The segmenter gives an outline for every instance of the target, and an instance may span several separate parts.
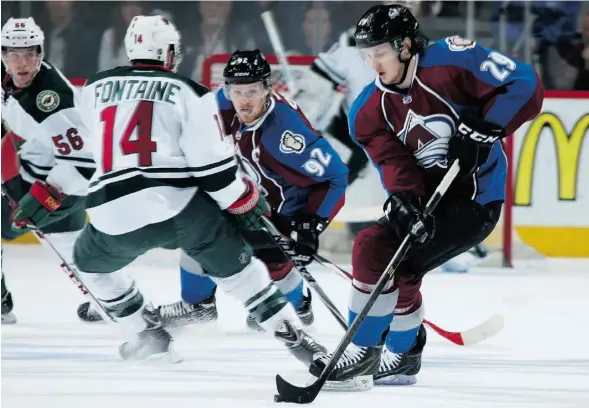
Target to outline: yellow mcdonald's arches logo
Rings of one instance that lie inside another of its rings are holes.
[[[589,127],[589,114],[584,115],[575,123],[570,134],[567,131],[561,120],[552,112],[544,112],[537,117],[530,126],[524,138],[517,167],[514,201],[514,205],[526,206],[531,204],[531,196],[534,164],[537,147],[541,133],[545,127],[550,127],[555,145],[557,157],[558,181],[558,199],[563,200],[575,200],[576,196],[578,172],[581,148]]]

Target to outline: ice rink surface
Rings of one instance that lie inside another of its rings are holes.
[[[4,268],[9,288],[13,293],[18,324],[2,327],[1,367],[2,387],[1,398],[2,408],[224,408],[257,408],[274,406],[275,376],[278,372],[294,384],[303,385],[307,378],[306,369],[268,335],[248,332],[245,325],[246,314],[237,302],[220,292],[217,297],[220,317],[217,322],[176,332],[175,349],[186,358],[182,364],[171,365],[160,362],[124,363],[118,359],[117,347],[124,338],[112,326],[83,324],[77,320],[76,308],[83,298],[44,249],[38,246],[4,246]],[[428,408],[432,407],[537,408],[589,407],[589,261],[551,261],[544,261],[543,270],[531,269],[508,270],[486,269],[463,275],[432,273],[425,278],[423,290],[428,319],[449,330],[467,329],[498,313],[505,315],[506,327],[496,337],[469,348],[456,346],[430,331],[417,385],[405,387],[376,387],[367,392],[351,393],[322,392],[311,406],[332,408],[363,407]],[[175,266],[175,253],[154,254],[130,268],[144,294],[155,303],[177,301],[179,294],[179,274]],[[315,298],[316,323],[310,333],[332,350],[344,333],[319,300]],[[348,291],[347,284],[334,274],[317,267],[312,269],[318,281],[342,311],[346,311]]]

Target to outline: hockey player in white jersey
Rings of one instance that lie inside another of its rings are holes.
[[[7,198],[2,197],[2,238],[10,241],[28,232],[26,224],[31,223],[40,228],[67,261],[73,262],[73,248],[76,237],[84,226],[85,218],[84,205],[88,182],[95,168],[91,155],[86,149],[86,131],[79,113],[79,91],[64,77],[60,71],[44,59],[44,34],[32,18],[10,18],[1,29],[2,62],[2,122],[7,131],[3,135],[2,146],[14,145],[20,160],[20,168],[17,175],[2,183],[7,193],[17,204],[14,209]],[[17,320],[12,312],[12,297],[6,286],[3,272],[2,277],[2,323],[13,323]]]
[[[131,21],[125,37],[125,46],[131,65],[101,72],[88,79],[82,93],[86,121],[92,133],[92,149],[98,168],[90,183],[87,206],[90,221],[76,242],[74,257],[84,282],[113,318],[139,333],[135,339],[122,345],[119,350],[123,359],[138,359],[169,351],[173,339],[163,327],[158,312],[148,305],[139,289],[121,270],[151,248],[180,248],[203,267],[222,289],[239,300],[266,330],[284,343],[294,356],[308,365],[315,354],[325,350],[301,330],[302,325],[292,307],[271,280],[264,264],[253,256],[251,249],[238,234],[232,220],[249,229],[262,228],[260,217],[267,212],[269,206],[254,185],[237,176],[237,167],[231,144],[222,133],[215,95],[206,88],[174,72],[180,60],[180,34],[168,20],[160,16],[137,16]]]

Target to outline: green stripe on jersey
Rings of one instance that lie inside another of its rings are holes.
[[[108,183],[96,191],[88,193],[86,207],[91,208],[97,207],[106,203],[138,192],[149,188],[160,187],[169,187],[184,188],[197,187],[198,179],[190,177],[188,178],[147,178],[140,174],[120,181]],[[142,203],[137,204],[142,206]]]

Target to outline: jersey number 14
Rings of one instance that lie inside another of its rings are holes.
[[[151,140],[152,121],[153,109],[153,102],[144,100],[139,102],[126,127],[119,143],[120,149],[123,155],[138,154],[138,167],[152,166],[152,153],[157,151],[157,143]],[[106,108],[101,111],[100,116],[101,121],[104,122],[103,145],[102,165],[104,173],[110,172],[113,168],[114,126],[118,105],[114,105]],[[137,130],[137,136],[136,140],[131,140],[131,136],[136,128]]]

